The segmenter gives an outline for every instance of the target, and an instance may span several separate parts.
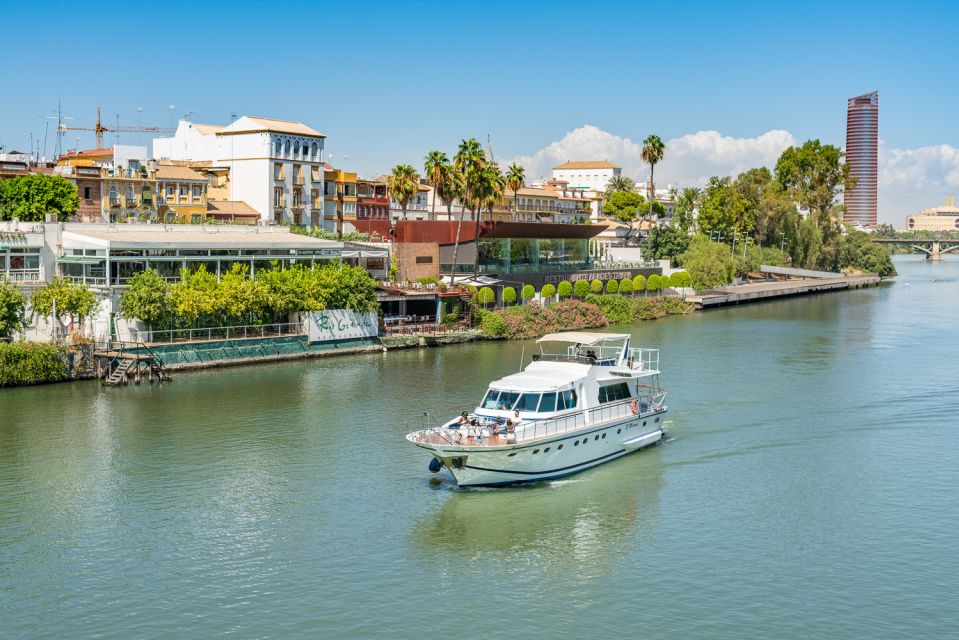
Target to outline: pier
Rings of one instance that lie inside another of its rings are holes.
[[[876,285],[882,280],[876,273],[848,276],[844,274],[764,266],[761,271],[769,275],[796,279],[775,280],[747,283],[705,291],[698,295],[685,298],[700,309],[747,303],[791,296],[804,295],[832,291],[854,289]]]

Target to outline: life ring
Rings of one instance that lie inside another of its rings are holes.
[[[634,415],[638,414],[639,410],[639,405],[637,400],[633,399],[630,404],[630,407],[633,415]]]

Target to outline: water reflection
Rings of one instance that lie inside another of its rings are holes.
[[[437,511],[426,515],[414,531],[412,543],[418,553],[436,560],[458,564],[464,559],[486,559],[508,566],[519,560],[556,572],[575,567],[580,578],[617,560],[641,539],[653,535],[658,525],[660,492],[663,486],[662,445],[640,452],[563,480],[504,489],[462,491],[445,484],[439,490],[451,493]]]

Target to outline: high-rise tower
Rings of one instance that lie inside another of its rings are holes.
[[[874,228],[877,224],[878,125],[878,90],[849,99],[847,107],[846,159],[850,172],[850,176],[856,179],[856,184],[845,192],[844,201],[847,208],[844,219],[848,222],[857,222]]]

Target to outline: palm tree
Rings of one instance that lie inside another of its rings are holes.
[[[404,221],[407,217],[407,209],[410,201],[414,199],[418,193],[419,181],[419,176],[413,167],[409,165],[398,165],[392,168],[392,172],[387,179],[387,186],[390,197],[398,202],[402,209]]]
[[[635,191],[635,181],[627,176],[612,176],[605,186],[605,188],[603,197],[606,202],[612,194],[618,192],[630,193]]]
[[[481,146],[474,137],[467,140],[462,140],[453,161],[453,172],[456,177],[456,193],[463,207],[458,224],[454,243],[453,268],[455,270],[461,227],[465,211],[468,207],[476,222],[476,231],[478,237],[478,220],[477,211],[481,171],[487,162]],[[474,260],[474,277],[476,265]],[[478,238],[473,239],[478,244]]]
[[[520,165],[513,163],[508,167],[505,175],[506,185],[509,189],[513,191],[514,207],[513,212],[515,217],[517,206],[518,190],[524,186],[525,182],[525,169]]]
[[[648,199],[651,203],[655,198],[654,179],[654,166],[663,159],[665,151],[665,146],[660,137],[654,134],[650,134],[644,141],[642,151],[642,159],[650,165],[650,179],[647,188]]]
[[[438,184],[441,180],[443,167],[449,164],[449,160],[446,154],[437,150],[433,150],[428,153],[424,161],[424,174],[434,189],[434,194],[431,217],[435,220],[435,209],[436,199],[438,195]]]
[[[489,213],[490,220],[492,220],[493,209],[502,198],[506,188],[506,179],[495,162],[485,163],[479,173],[479,179],[476,196],[476,201],[478,214],[475,218],[474,238],[477,243],[477,250],[474,255],[474,274],[478,272],[478,261],[479,253],[478,249],[479,227],[482,209],[486,208]]]
[[[686,187],[680,192],[677,201],[678,224],[688,230],[693,224],[693,213],[699,205],[701,196],[701,190],[694,187]]]

